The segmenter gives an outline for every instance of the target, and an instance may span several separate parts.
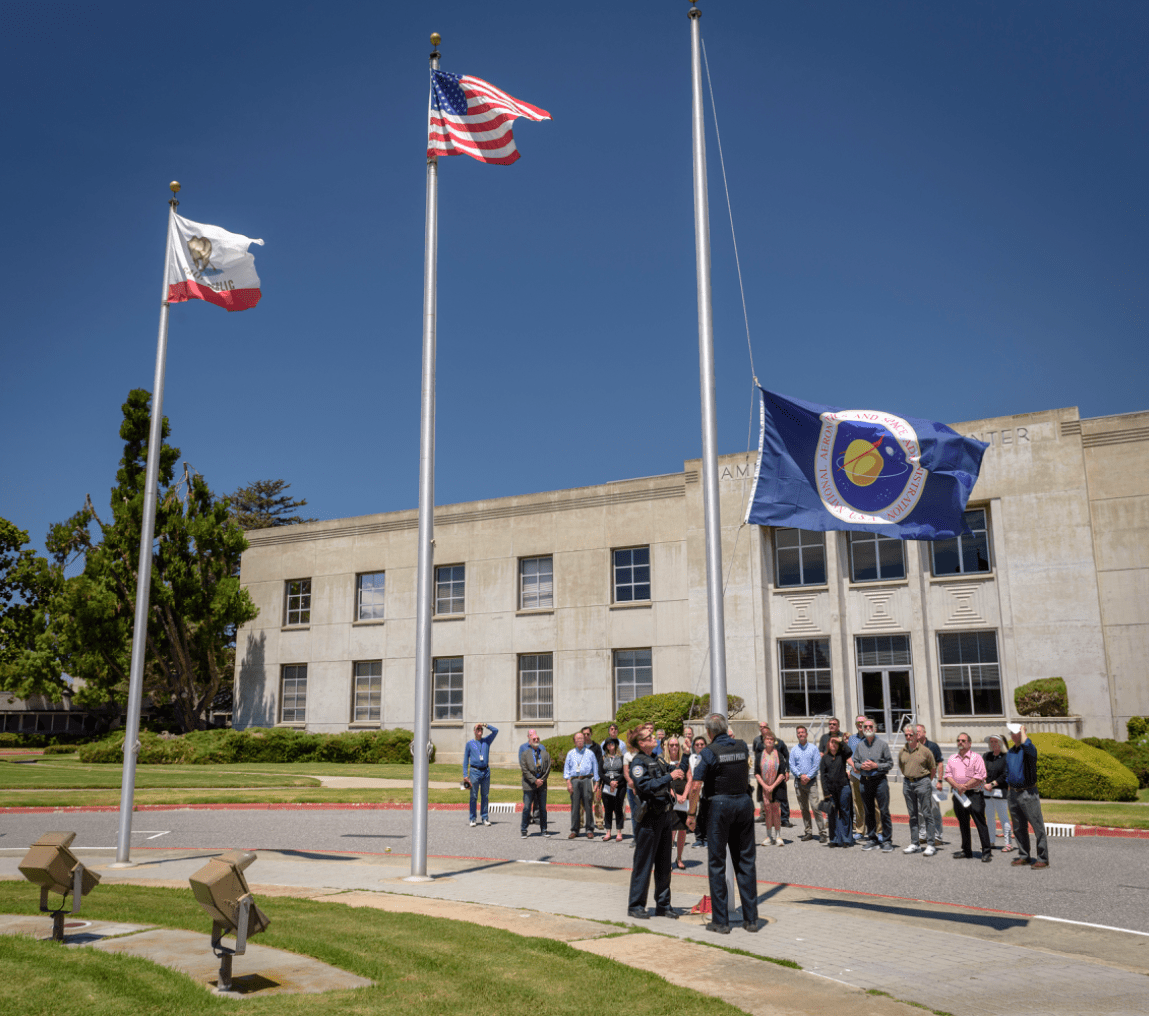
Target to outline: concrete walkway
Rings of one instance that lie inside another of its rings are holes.
[[[862,994],[870,989],[952,1014],[1043,1014],[1088,1012],[1093,1016],[1128,1016],[1143,1011],[1149,967],[1149,936],[1035,919],[1029,915],[760,882],[759,911],[768,924],[755,936],[738,927],[722,938],[704,930],[702,918],[630,920],[625,911],[629,869],[522,861],[430,859],[431,882],[408,883],[409,859],[402,855],[317,854],[311,859],[292,851],[263,851],[246,874],[274,920],[274,895],[289,895],[469,920],[512,931],[556,938],[712,994],[753,1013],[823,1011],[841,1003],[855,1011],[878,1014],[909,1012],[908,1008],[885,998]],[[109,869],[113,856],[85,858],[106,882],[182,886],[211,851],[138,851],[135,869]],[[675,906],[690,907],[708,890],[705,878],[679,874],[674,877]],[[803,966],[802,972],[716,950],[712,946],[735,948],[757,956],[790,959]],[[0,877],[15,877],[17,858],[0,858]],[[620,934],[620,925],[666,937]]]

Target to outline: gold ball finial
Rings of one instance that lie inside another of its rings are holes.
[[[433,47],[438,47],[441,42],[441,37],[438,32],[433,32],[430,36],[430,41]]]
[[[169,185],[169,187],[173,194],[175,194],[179,192],[181,188],[181,184],[177,181],[173,180]]]

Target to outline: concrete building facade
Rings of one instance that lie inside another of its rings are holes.
[[[745,700],[744,717],[765,718],[789,741],[798,723],[865,711],[889,732],[911,713],[947,745],[964,729],[979,739],[1014,716],[1013,690],[1036,677],[1061,676],[1068,683],[1071,717],[1040,724],[1076,736],[1124,736],[1124,721],[1149,710],[1149,412],[1082,420],[1072,408],[953,425],[990,444],[966,516],[974,535],[939,543],[895,541],[859,534],[770,529],[742,524],[754,472],[754,455],[724,455],[720,467],[729,692]],[[437,508],[432,736],[440,753],[458,753],[475,721],[491,721],[503,730],[493,755],[510,759],[529,726],[560,734],[612,716],[619,703],[650,692],[709,690],[702,491],[697,460],[678,473]],[[235,726],[289,725],[321,732],[413,724],[417,512],[413,510],[250,532],[241,575],[261,613],[237,635]]]

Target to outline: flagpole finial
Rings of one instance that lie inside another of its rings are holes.
[[[181,190],[181,185],[178,181],[172,180],[169,185],[169,188],[174,196],[168,201],[172,208],[176,207],[179,203],[175,196]]]
[[[439,33],[433,32],[430,36],[430,41],[434,50],[430,55],[432,59],[439,58],[438,48],[441,42],[441,37]]]
[[[696,19],[701,17],[701,12],[696,5],[698,0],[691,0],[692,5],[687,17],[691,19]]]

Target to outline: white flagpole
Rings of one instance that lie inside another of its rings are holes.
[[[711,267],[703,96],[702,89],[700,28],[701,12],[693,1],[689,14],[691,30],[692,126],[694,199],[702,430],[703,486],[710,669],[710,711],[728,715],[724,614],[722,578],[721,524],[717,461],[716,386],[715,382],[711,282]],[[732,861],[727,853],[725,876],[727,887],[728,914],[734,908],[735,882]]]
[[[168,330],[168,261],[174,227],[175,209],[179,203],[174,196],[169,200],[169,213],[154,382],[153,386],[141,532],[126,725],[116,861],[111,867],[130,867],[130,842],[140,721],[152,568],[154,527],[158,492],[158,473],[162,440],[163,398]],[[169,186],[174,195],[180,190],[180,184],[174,180]]]
[[[412,748],[414,768],[413,777],[411,873],[407,881],[427,881],[427,843],[431,689],[435,406],[438,180],[436,155],[427,157],[424,312],[420,444],[418,538],[415,699]],[[430,38],[433,48],[430,58],[431,71],[438,70],[440,36],[434,32]]]
[[[710,707],[712,712],[727,713],[726,660],[722,580],[722,561],[717,456],[717,437],[711,281],[711,265],[700,45],[700,11],[693,5],[690,11],[691,41],[693,165],[701,403],[702,409],[703,481],[710,662]]]

